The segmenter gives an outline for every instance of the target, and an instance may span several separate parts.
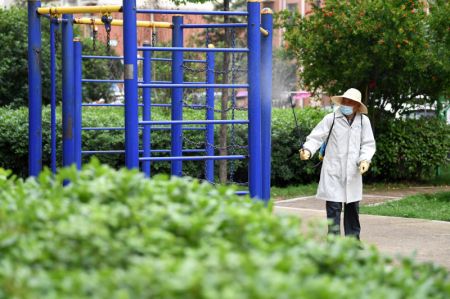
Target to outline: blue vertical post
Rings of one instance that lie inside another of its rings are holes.
[[[272,10],[268,8],[264,8],[261,13],[262,13],[261,20],[263,28],[268,32],[268,36],[262,36],[261,41],[261,120],[261,132],[262,154],[262,199],[267,202],[270,198],[271,172],[271,119],[272,109],[271,105],[272,91],[272,48],[273,26],[273,14]]]
[[[214,100],[214,88],[206,88],[206,120],[214,120],[214,107],[215,105]],[[215,78],[214,74],[215,62],[215,57],[214,52],[207,52],[206,57],[207,62],[206,81],[207,84],[214,84]],[[214,156],[214,125],[209,123],[206,127],[206,156]],[[205,176],[206,180],[210,182],[214,182],[214,160],[206,160],[206,171]],[[208,48],[214,48],[214,45],[210,44],[209,43]]]
[[[37,176],[40,172],[42,168],[42,93],[41,70],[41,29],[40,18],[36,11],[41,5],[40,1],[29,0],[28,3],[28,82],[29,112],[29,176]]]
[[[137,64],[137,39],[136,16],[136,0],[123,0],[123,26],[124,48],[124,78],[125,100],[125,153],[126,167],[130,169],[139,167],[139,139],[138,116],[139,116],[138,105]]]
[[[260,19],[260,5],[259,0],[248,0],[247,4],[248,18],[248,46],[249,50],[248,57],[248,81],[249,85],[248,92],[248,108],[249,126],[248,130],[249,140],[249,189],[251,198],[262,198],[261,157],[261,102],[260,79],[261,46]]]
[[[152,64],[151,59],[152,55],[152,51],[144,51],[143,56],[143,84],[151,83]],[[143,121],[151,121],[151,88],[143,88]],[[151,157],[151,126],[144,126],[143,131],[143,157]],[[150,178],[151,172],[151,168],[150,161],[142,161],[142,168],[146,176]],[[148,42],[144,42],[144,46],[148,47],[152,45]]]
[[[63,14],[63,20],[67,20],[62,23],[62,111],[63,133],[63,167],[69,166],[75,162],[74,149],[74,91],[74,62],[73,55],[74,57],[73,36],[73,16],[70,14]]]
[[[82,161],[82,102],[82,45],[79,39],[77,37],[74,41],[74,100],[74,146],[75,162],[78,169],[81,169]]]
[[[56,136],[56,52],[55,37],[55,33],[58,28],[58,22],[57,18],[52,18],[50,22],[50,73],[51,93],[50,97],[51,115],[51,126],[50,124],[51,138],[50,142],[51,150],[51,169],[53,173],[56,173],[56,147],[57,143]]]
[[[172,83],[176,84],[183,83],[183,51],[172,51]],[[171,127],[171,156],[182,156],[182,146],[183,142],[182,125],[178,124],[173,124]],[[183,104],[183,88],[172,88],[172,99],[171,108],[172,120],[182,120],[183,118],[182,114]],[[183,47],[183,30],[181,26],[183,22],[183,16],[177,15],[172,17],[173,28],[172,29],[172,47]],[[182,176],[182,161],[171,161],[171,175]]]

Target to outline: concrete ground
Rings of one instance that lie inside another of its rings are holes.
[[[361,239],[363,243],[372,244],[376,246],[381,252],[391,256],[415,256],[416,260],[427,262],[432,262],[445,267],[450,270],[450,222],[419,219],[368,215],[360,215],[360,220],[362,229],[361,234]],[[315,199],[314,196],[308,196],[287,200],[277,201],[275,204],[275,213],[280,214],[290,214],[300,217],[305,225],[303,225],[302,230],[308,230],[306,223],[315,222],[323,222],[326,218],[324,201]],[[450,187],[442,187],[437,190],[432,187],[428,188],[421,188],[417,190],[408,190],[408,192],[401,192],[399,189],[394,192],[379,192],[376,194],[365,194],[362,203],[363,204],[375,205],[387,201],[400,199],[406,195],[421,193],[450,190]],[[326,225],[322,225],[318,233],[324,236],[326,235]]]

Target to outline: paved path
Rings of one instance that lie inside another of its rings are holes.
[[[366,215],[360,215],[360,219],[362,228],[361,236],[361,240],[366,243],[375,245],[380,251],[391,256],[401,255],[406,256],[415,255],[417,260],[422,261],[430,261],[450,269],[450,222],[408,218]],[[304,224],[312,222],[323,222],[326,217],[325,212],[325,204],[322,200],[317,200],[312,196],[308,196],[289,200],[276,201],[275,206],[275,212],[278,214],[290,214],[298,216],[302,219]],[[404,193],[396,192],[395,193],[371,194],[365,194],[362,204],[377,204],[389,200],[397,200],[403,197]],[[436,192],[436,190],[421,189],[413,191],[411,189],[406,195],[429,192]],[[326,225],[322,225],[318,233],[324,236],[326,235]],[[303,225],[303,230],[308,231],[307,225]],[[450,190],[450,188],[444,187],[444,190]]]

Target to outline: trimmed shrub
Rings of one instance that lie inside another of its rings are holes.
[[[366,176],[366,180],[386,180],[393,181],[417,179],[431,175],[437,166],[446,164],[446,153],[450,147],[449,134],[450,127],[441,122],[427,119],[428,120],[397,120],[387,123],[376,130],[377,151],[374,157],[371,169]],[[299,123],[300,137],[295,125],[292,110],[274,109],[272,120],[272,185],[277,186],[308,183],[318,181],[321,167],[316,154],[311,161],[299,161],[298,152],[301,144],[313,128],[324,116],[325,112],[318,109],[309,109],[295,110]],[[25,178],[28,173],[28,114],[25,108],[16,109],[0,108],[0,146],[1,152],[0,167],[12,169],[14,173]],[[100,131],[83,131],[83,150],[124,150],[124,131]],[[83,110],[83,127],[124,127],[123,110],[119,108],[96,107]],[[228,128],[228,154],[247,155],[247,125],[236,125],[233,130],[231,124]],[[48,107],[43,109],[43,165],[50,165],[50,113]],[[247,161],[229,161],[230,181],[241,183],[248,182]],[[204,131],[184,131],[183,149],[205,149]],[[152,149],[170,149],[170,131],[152,131]],[[200,161],[183,162],[183,174],[203,179],[205,163]],[[116,168],[124,167],[125,163],[123,154],[109,155],[95,155],[102,162]],[[165,162],[150,163],[152,173],[170,173],[170,162]],[[184,113],[184,119],[205,119],[205,112],[186,109]],[[171,117],[162,109],[152,111],[152,120],[167,120]],[[58,162],[62,161],[61,126],[60,112],[58,115]],[[235,119],[247,119],[247,112],[236,111]],[[89,162],[91,155],[83,155],[83,163]],[[218,141],[218,126],[216,126],[215,140]],[[182,155],[198,155],[202,153],[185,153]],[[154,156],[168,154],[154,153]],[[216,148],[215,155],[219,154]]]
[[[445,269],[429,264],[419,264],[408,258],[395,262],[382,256],[373,248],[360,250],[357,241],[349,238],[333,238],[317,242],[300,234],[297,219],[290,217],[278,217],[261,204],[234,195],[234,189],[213,186],[181,178],[158,176],[150,180],[141,173],[124,169],[116,171],[94,162],[78,173],[75,168],[63,169],[55,176],[46,171],[36,179],[23,180],[8,177],[10,173],[0,169],[0,249],[0,298],[181,298],[185,299],[218,298],[384,298],[447,298],[450,288],[449,274]],[[65,180],[70,180],[69,184],[62,186]]]
[[[437,167],[444,165],[448,162],[447,156],[450,150],[450,126],[437,119],[410,119],[406,120],[396,120],[385,123],[382,127],[380,126],[377,138],[377,149],[369,175],[372,180],[398,181],[399,180],[418,180],[433,176]]]

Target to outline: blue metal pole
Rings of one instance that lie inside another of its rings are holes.
[[[270,34],[266,36],[261,37],[261,117],[261,131],[262,153],[262,199],[266,202],[270,200],[271,170],[271,119],[272,109],[271,105],[272,91],[272,49],[273,27],[273,13],[271,9],[266,8],[261,11],[262,27]]]
[[[50,71],[51,95],[50,99],[51,113],[51,141],[50,139],[51,147],[51,169],[53,173],[56,173],[56,148],[57,144],[56,135],[56,54],[55,37],[55,33],[58,27],[57,19],[50,18]]]
[[[214,120],[214,88],[206,88],[206,120]],[[206,156],[214,156],[214,124],[210,124],[206,126]],[[215,67],[214,52],[208,52],[206,60],[207,60],[207,64],[206,79],[207,84],[213,84],[215,79],[214,72]],[[214,182],[214,160],[206,160],[206,171],[205,176],[207,181]],[[212,44],[207,47],[214,47]]]
[[[143,88],[143,121],[151,121],[151,88]],[[143,79],[144,83],[151,83],[151,76],[152,68],[151,57],[152,51],[145,51],[143,55]],[[151,127],[146,125],[143,129],[143,157],[151,157]],[[151,173],[151,168],[150,161],[143,161],[142,168],[146,176],[150,177]],[[144,42],[144,46],[150,46],[149,42]]]
[[[139,114],[138,105],[138,97],[137,78],[138,74],[137,65],[137,39],[136,16],[136,0],[123,0],[123,26],[124,48],[124,76],[125,98],[125,151],[126,149],[125,159],[127,168],[139,168],[139,139],[138,118]]]
[[[183,51],[174,51],[172,54],[172,84],[179,84],[183,83]],[[183,142],[182,126],[178,124],[172,124],[171,139],[171,156],[182,156],[182,140]],[[171,120],[183,120],[182,111],[183,103],[182,99],[183,95],[183,88],[172,88],[172,106],[171,110],[172,116]],[[172,47],[183,47],[183,31],[181,27],[183,20],[183,16],[172,16],[173,29],[172,30]],[[182,176],[182,160],[173,160],[171,163],[171,175]]]
[[[248,18],[248,46],[249,50],[248,59],[248,79],[249,83],[248,96],[249,136],[249,178],[250,196],[253,198],[262,198],[261,157],[261,101],[260,80],[261,44],[260,21],[260,5],[259,0],[248,0],[247,4]]]
[[[78,169],[81,169],[82,161],[82,129],[81,131],[82,125],[82,45],[79,39],[77,37],[74,41],[74,94],[75,92],[74,101],[74,147],[75,161]]]
[[[73,128],[74,120],[74,62],[73,55],[74,57],[73,40],[73,31],[72,22],[73,16],[70,14],[64,14],[62,18],[68,21],[62,24],[62,100],[62,111],[63,133],[63,167],[69,166],[75,162],[74,149],[74,126]]]
[[[42,168],[42,93],[41,70],[41,29],[40,18],[36,11],[41,5],[41,1],[28,0],[28,70],[29,124],[29,176],[37,176],[40,172]]]

